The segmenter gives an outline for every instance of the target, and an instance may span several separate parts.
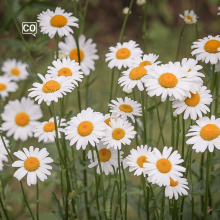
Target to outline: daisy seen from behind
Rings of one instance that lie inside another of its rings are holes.
[[[21,101],[17,100],[11,101],[4,107],[4,110],[1,116],[4,122],[2,124],[2,129],[3,131],[7,131],[6,136],[11,136],[13,135],[14,140],[19,140],[26,141],[28,138],[33,136],[33,131],[34,127],[38,125],[40,122],[36,121],[39,120],[43,116],[39,105],[33,103],[35,102],[29,98],[21,97]]]
[[[5,100],[5,99],[9,94],[7,93],[11,92],[15,92],[18,88],[18,86],[16,82],[11,81],[12,79],[11,77],[4,75],[6,76],[0,76],[0,95],[3,100]]]
[[[184,112],[185,110],[184,116],[185,121],[190,115],[191,120],[196,120],[199,115],[200,119],[202,117],[202,113],[207,114],[205,113],[210,112],[210,109],[206,106],[209,105],[213,101],[212,96],[206,86],[202,86],[196,94],[191,93],[191,98],[187,97],[182,101],[176,100],[174,100],[172,104],[173,108],[175,108],[177,109],[173,112],[178,115]]]
[[[198,41],[192,43],[194,44],[191,47],[191,49],[195,49],[191,52],[191,54],[196,56],[196,60],[212,64],[212,65],[217,64],[217,63],[220,59],[220,37],[219,35],[215,36],[210,35],[207,37],[202,38],[204,39],[198,39]]]
[[[212,114],[211,119],[207,117],[203,117],[199,119],[196,121],[197,125],[191,125],[187,135],[186,136],[191,138],[186,141],[187,144],[192,145],[192,150],[193,148],[196,152],[196,153],[200,152],[204,152],[207,148],[210,152],[213,152],[215,146],[219,151],[220,149],[220,118],[216,119],[214,115],[213,116]]]
[[[11,77],[11,80],[15,81],[19,81],[27,79],[28,75],[29,75],[26,69],[28,66],[28,64],[24,63],[22,63],[22,61],[14,59],[8,59],[3,62],[1,69],[5,76],[10,77]]]
[[[54,118],[53,117],[48,120],[50,121],[45,121],[43,122],[39,125],[35,127],[33,131],[34,135],[34,137],[38,138],[38,142],[42,141],[46,143],[47,142],[54,142],[55,140],[56,135],[55,128]],[[65,127],[67,125],[65,122],[66,120],[62,118],[60,121],[58,116],[56,117],[58,133],[58,138],[61,138],[61,133],[59,132],[65,132],[64,128],[61,127]]]
[[[187,190],[189,189],[187,185],[188,185],[187,179],[185,178],[178,178],[177,182],[176,180],[175,182],[171,177],[170,180],[170,185],[165,187],[165,196],[168,197],[169,197],[169,199],[175,198],[175,200],[179,200],[178,199],[179,194],[180,196],[184,195],[188,195],[188,194]]]
[[[95,146],[95,143],[99,143],[99,141],[105,134],[104,132],[107,126],[104,122],[102,113],[97,112],[93,112],[92,108],[88,108],[85,110],[83,110],[74,117],[71,118],[69,122],[67,122],[68,126],[65,129],[66,140],[70,140],[70,146],[71,146],[76,143],[76,148],[78,151],[81,147],[85,151],[86,147],[89,143],[93,146]]]
[[[78,27],[78,24],[75,22],[78,22],[78,18],[72,16],[72,13],[68,13],[64,11],[66,10],[59,8],[61,7],[57,7],[54,12],[47,9],[47,11],[44,11],[37,16],[37,20],[41,29],[41,32],[44,34],[49,34],[47,35],[51,38],[55,37],[56,32],[60,37],[67,36],[71,33],[73,33],[73,30],[69,27],[73,26],[74,27]]]
[[[69,78],[75,86],[78,86],[78,82],[77,81],[81,82],[83,77],[83,72],[79,71],[81,70],[81,67],[78,62],[75,62],[75,60],[71,60],[68,58],[63,58],[62,61],[59,59],[53,61],[52,63],[54,67],[50,66],[48,66],[49,71],[48,69],[47,73],[49,73],[56,78],[56,77],[61,76],[69,77]]]
[[[170,178],[171,178],[175,181],[177,181],[179,177],[181,177],[184,175],[180,172],[185,172],[186,168],[178,165],[184,161],[181,157],[177,150],[173,152],[172,151],[172,147],[168,148],[165,146],[162,153],[156,148],[153,149],[153,153],[151,152],[149,153],[149,157],[148,159],[149,163],[144,163],[145,171],[145,172],[148,176],[147,180],[152,183],[160,186],[169,186],[170,184]]]
[[[74,86],[71,81],[69,77],[62,76],[56,77],[54,77],[50,74],[46,74],[45,77],[43,75],[39,74],[38,75],[41,79],[43,81],[41,85],[41,83],[33,83],[33,87],[35,87],[30,89],[27,91],[31,91],[28,96],[32,98],[36,96],[35,101],[38,101],[38,104],[41,104],[42,101],[47,102],[45,103],[49,106],[50,105],[52,101],[57,102],[58,102],[58,98],[63,98],[63,95],[66,95],[67,92],[71,93],[74,88]]]
[[[140,176],[142,173],[145,177],[145,169],[144,164],[147,163],[148,163],[149,152],[151,152],[151,147],[148,147],[146,144],[145,146],[141,145],[140,147],[138,146],[137,145],[137,149],[132,149],[131,148],[130,153],[124,160],[124,164],[128,165],[125,167],[129,166],[129,172],[131,172],[135,171],[134,174],[135,175]]]
[[[131,139],[133,139],[135,136],[137,132],[135,131],[134,130],[134,126],[133,126],[127,121],[120,118],[118,118],[117,121],[115,119],[111,119],[109,123],[110,125],[111,126],[106,126],[105,137],[102,138],[103,144],[107,146],[107,150],[108,149],[111,147],[115,149],[121,149],[122,144],[125,145],[129,145],[131,142],[130,138]]]
[[[79,62],[80,60],[80,65],[83,73],[87,76],[90,75],[90,71],[93,70],[94,72],[95,68],[95,63],[94,61],[99,59],[99,56],[97,54],[96,43],[91,42],[94,41],[90,38],[86,40],[86,38],[84,35],[80,35],[78,39],[79,45],[79,49],[80,59],[79,61],[77,46],[76,42],[73,36],[72,35],[68,35],[70,36],[64,38],[64,42],[59,42],[58,47],[59,45],[60,52],[64,53],[72,60],[76,60],[74,61]]]
[[[134,123],[135,119],[134,116],[142,116],[142,113],[141,104],[136,101],[134,101],[127,97],[126,96],[124,101],[122,98],[117,98],[117,102],[116,100],[112,100],[112,103],[114,104],[108,104],[110,107],[110,112],[116,114],[116,117],[120,117],[125,120],[127,119],[127,117],[131,118]]]
[[[140,56],[143,54],[142,50],[137,46],[139,46],[135,41],[131,40],[129,42],[119,43],[118,41],[117,46],[109,48],[110,52],[106,54],[106,58],[105,60],[106,62],[110,61],[108,65],[108,66],[111,70],[113,67],[117,67],[120,70],[122,67],[127,68],[131,64],[132,58],[139,56]]]
[[[180,14],[179,15],[184,21],[186,24],[195,24],[197,21],[197,17],[194,11],[193,10],[189,11],[190,10],[185,10],[184,13],[184,15]]]
[[[29,151],[27,148],[23,148],[23,151],[20,151],[14,152],[14,155],[20,159],[20,160],[15,161],[12,165],[12,167],[20,168],[14,173],[14,177],[18,179],[20,181],[27,173],[27,182],[28,186],[37,184],[37,178],[38,178],[42,181],[46,180],[47,179],[47,175],[51,175],[50,169],[51,171],[52,167],[48,164],[53,162],[53,158],[47,157],[49,154],[46,149],[46,148],[39,150],[39,148],[33,148],[33,146],[29,146]]]
[[[100,141],[97,145],[98,152],[101,164],[102,170],[107,176],[109,173],[114,174],[114,170],[115,168],[115,171],[118,167],[118,151],[113,148],[109,148],[108,150],[106,145],[105,145]],[[100,169],[97,155],[96,151],[93,150],[94,157],[94,161],[93,159],[91,150],[89,150],[88,155],[88,159],[90,160],[90,164],[87,166],[90,168],[97,166],[96,172],[99,174],[100,174]],[[122,160],[122,156],[123,152],[121,150],[120,152],[120,160]],[[112,168],[114,167],[114,169]]]

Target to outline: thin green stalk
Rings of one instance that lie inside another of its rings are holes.
[[[207,160],[206,175],[206,184],[205,197],[204,212],[204,219],[207,219],[208,212],[207,214],[208,209],[208,205],[209,197],[208,199],[209,184],[209,172],[210,168],[211,156],[211,152],[207,151]],[[210,208],[211,210],[211,207]]]
[[[159,113],[158,106],[156,98],[156,95],[155,97],[155,101],[156,105],[157,115],[159,125],[161,137],[162,137],[163,145],[163,146],[167,146],[165,144],[165,142],[162,130],[162,126],[161,125]]]
[[[58,46],[59,40],[59,36],[57,32],[55,35],[56,49],[56,59],[60,58],[59,57]]]
[[[170,102],[170,107],[171,121],[172,128],[171,141],[171,145],[174,149],[175,137],[174,125],[175,123],[173,113],[172,102]]]
[[[118,162],[119,176],[119,183],[118,192],[119,190],[118,197],[118,202],[120,209],[120,213],[122,216],[123,211],[122,213],[122,209],[121,194],[122,187],[121,176],[121,167],[120,163],[121,165],[120,158],[120,151],[118,148]]]
[[[111,103],[113,91],[114,75],[115,69],[115,68],[114,66],[112,70],[111,83],[110,94],[109,103]]]
[[[159,219],[159,214],[156,202],[153,190],[151,185],[149,182],[149,186],[151,191],[152,197],[154,204],[157,216],[157,219]]]
[[[146,219],[149,220],[149,199],[147,199],[146,186],[146,181],[144,175],[141,175],[142,182],[143,186],[144,197],[145,203]]]
[[[190,174],[190,179],[192,186],[192,195],[191,210],[191,220],[195,219],[194,218],[194,202],[193,187],[192,176],[192,172],[191,168],[192,164],[191,161],[192,163],[192,149],[190,152],[190,162],[189,166],[190,172],[189,170]]]
[[[146,125],[145,118],[145,114],[144,105],[145,107],[144,102],[144,93],[143,95],[144,91],[142,91],[141,94],[141,102],[142,110],[143,124],[144,131],[143,136],[143,143],[145,146],[147,138],[146,135]]]
[[[164,214],[165,202],[165,188],[163,185],[163,190],[162,188],[163,192],[161,202],[160,216],[160,220],[161,220],[165,219],[163,218]]]
[[[195,0],[195,10],[196,16],[198,19],[198,11],[197,0]],[[198,20],[195,25],[196,29],[196,35],[197,39],[199,39],[198,26]]]
[[[87,12],[87,11],[89,0],[86,0],[85,6],[84,7],[84,11],[83,20],[81,24],[80,32],[80,36],[83,32],[85,24],[85,20]]]
[[[182,157],[184,160],[184,156],[185,144],[185,123],[184,116],[182,113]],[[185,165],[185,162],[184,163]]]
[[[77,177],[75,163],[75,153],[73,147],[71,147],[73,162],[74,160],[73,167],[74,178],[75,188],[79,187],[77,185]]]
[[[137,125],[138,127],[137,123],[137,119],[135,116],[135,131],[137,132],[138,128]],[[139,146],[138,139],[138,132],[135,136],[136,141],[136,145]],[[135,92],[133,88],[133,100],[136,100],[135,96]]]
[[[9,220],[9,219],[6,209],[5,209],[0,195],[0,204],[4,213],[5,216],[7,220]]]
[[[139,195],[138,206],[138,219],[142,218],[141,217],[140,211],[141,205],[141,195]]]
[[[127,185],[125,173],[123,166],[123,163],[121,162],[123,176],[124,180],[125,190],[126,191],[125,196],[125,220],[127,220],[127,199],[128,201],[127,196]]]
[[[178,216],[177,204],[177,200],[174,199],[173,212],[172,220],[175,220],[176,218],[176,214]]]
[[[4,190],[5,192],[4,188],[5,190],[4,185],[3,179],[1,174],[0,177],[1,181],[2,189],[3,200],[5,200],[5,195]]]
[[[216,73],[216,77],[215,84],[216,82],[215,89],[215,93],[216,97],[215,102],[215,115],[218,116],[219,110],[219,101],[218,103],[219,97],[218,98],[219,93],[218,95],[219,91],[219,87],[218,83],[220,80],[219,74],[220,76],[220,74],[216,72],[215,75]]]
[[[36,205],[36,214],[37,220],[39,220],[39,192],[38,183],[37,181],[36,188],[36,197],[37,195],[36,200],[37,198]]]
[[[215,66],[214,64],[212,68],[211,83],[210,87],[212,98],[214,94],[215,77],[215,74],[216,76],[215,71]],[[211,117],[212,114],[212,110],[213,102],[211,102],[210,107],[209,117]]]
[[[104,215],[106,220],[109,218],[107,218],[106,207],[106,201],[105,194],[104,183],[103,172],[100,159],[99,154],[99,152],[97,146],[95,147],[98,160],[99,167],[101,178],[101,185],[103,197],[103,207]]]
[[[179,119],[179,115],[177,115],[177,121],[176,134],[176,150],[178,150],[179,139],[180,127]]]
[[[204,153],[201,154],[200,170],[200,180],[204,181],[203,180],[203,171],[204,157]],[[203,213],[204,209],[204,196],[202,195],[200,196],[201,206],[201,213]]]
[[[110,213],[110,218],[111,220],[112,212],[112,206],[114,194],[116,183],[117,185],[117,177],[118,171],[117,173],[118,169],[117,168],[116,173],[114,168],[113,166],[114,172],[114,176],[116,180],[114,182],[112,193],[110,203],[110,211],[111,215]]]
[[[36,75],[37,73],[36,68],[35,68],[33,60],[27,45],[25,40],[23,36],[19,26],[12,11],[9,2],[8,4],[8,0],[5,0],[5,2],[12,17],[14,21],[16,27],[22,40],[25,47],[30,61],[33,69],[35,73]]]
[[[143,21],[142,26],[142,36],[144,43],[144,52],[146,55],[147,51],[147,38],[146,27],[147,15],[148,1],[149,0],[146,0],[144,11],[144,15],[142,21]]]
[[[177,62],[178,58],[180,49],[181,42],[182,40],[182,36],[186,25],[185,23],[181,31],[179,41],[177,52],[176,59]]]
[[[90,75],[89,74],[86,78],[86,101],[85,99],[86,103],[85,105],[87,109],[88,106],[88,103],[89,99],[88,98],[89,84],[89,79]]]

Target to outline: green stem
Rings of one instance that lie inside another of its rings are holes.
[[[160,216],[160,220],[161,220],[165,219],[163,218],[164,214],[165,202],[165,188],[164,185],[162,189],[163,191],[161,202]]]
[[[189,166],[190,172],[190,179],[192,187],[192,196],[191,211],[191,220],[195,219],[194,218],[194,202],[193,187],[192,176],[192,172],[191,168],[192,164],[191,161],[192,163],[192,150],[191,148],[190,155],[190,162]]]
[[[215,88],[216,91],[215,92],[216,97],[215,102],[215,115],[218,116],[219,110],[219,106],[218,97],[219,99],[218,95],[219,91],[219,87],[218,83],[220,80],[219,73],[214,73],[216,74],[216,78],[215,83],[216,83]]]
[[[127,185],[125,173],[123,166],[123,163],[121,162],[123,176],[124,180],[125,190],[126,191],[125,196],[125,220],[127,220],[127,199],[128,201],[127,196]]]
[[[159,214],[156,202],[153,190],[151,185],[149,182],[149,186],[151,191],[152,197],[154,204],[157,216],[157,219],[159,219]]]
[[[9,220],[9,219],[6,209],[5,209],[0,195],[0,204],[4,213],[5,216],[7,220]]]
[[[197,0],[195,0],[195,10],[196,16],[198,19],[198,11]],[[196,35],[197,39],[199,39],[198,26],[198,20],[195,25],[196,29]]]
[[[159,125],[161,137],[162,137],[163,145],[164,146],[165,146],[165,142],[162,130],[162,126],[161,125],[159,113],[158,106],[156,98],[156,95],[155,97],[155,101],[156,105],[157,115]]]
[[[39,220],[39,192],[38,188],[39,190],[38,186],[38,182],[37,181],[36,188],[36,193],[37,197],[36,200],[37,198],[36,205],[36,214],[37,220]]]
[[[56,59],[60,58],[59,57],[58,46],[59,40],[59,36],[57,32],[55,35],[56,49]]]
[[[215,71],[215,65],[213,65],[211,79],[211,83],[210,88],[212,97],[213,99],[214,92],[215,78],[215,74],[216,76]],[[210,107],[209,117],[211,117],[212,114],[212,110],[213,102],[211,102]]]
[[[184,156],[185,144],[185,124],[184,115],[182,115],[182,157],[184,160]]]
[[[87,12],[87,11],[89,0],[86,0],[86,2],[84,8],[84,12],[82,24],[81,23],[80,36],[83,32],[85,24],[85,20]]]
[[[186,24],[185,23],[181,31],[179,41],[177,53],[176,58],[176,62],[178,59],[180,48],[181,43],[182,39],[183,32],[185,28]]]
[[[203,171],[204,157],[204,153],[201,154],[200,170],[200,180],[204,181],[203,180]],[[200,198],[201,204],[201,213],[205,212],[204,211],[204,197],[202,194]]]
[[[5,200],[5,191],[3,179],[1,173],[0,176],[1,181],[2,189],[3,200]]]
[[[146,55],[147,51],[147,38],[146,27],[147,15],[148,1],[149,0],[146,0],[144,12],[144,15],[142,21],[143,21],[142,26],[142,36],[144,43],[144,52]]]
[[[110,94],[109,103],[111,103],[113,91],[114,75],[115,69],[115,68],[114,66],[112,70],[111,83]]]
[[[149,197],[147,197],[146,188],[146,183],[144,175],[141,175],[143,187],[144,196],[145,204],[146,218],[148,220],[149,220]]]
[[[118,197],[118,201],[120,209],[120,213],[122,216],[123,211],[122,213],[122,209],[121,194],[122,187],[121,176],[121,168],[120,163],[121,165],[120,158],[120,151],[118,148],[118,162],[119,176],[119,183],[118,192],[119,190]]]
[[[176,136],[176,150],[178,150],[179,137],[180,129],[179,116],[178,114],[177,117],[177,123]]]
[[[137,133],[138,130],[137,119],[135,116],[135,130]],[[139,146],[138,139],[138,132],[135,136],[136,141],[136,145]],[[133,88],[133,100],[136,100],[135,96],[135,92]]]
[[[111,214],[110,218],[111,220],[112,214],[112,206],[114,194],[115,189],[117,182],[117,177],[118,171],[117,173],[118,169],[117,168],[116,173],[114,167],[113,166],[114,171],[114,175],[115,179],[112,192],[110,204],[110,214],[111,212],[110,216]]]
[[[89,75],[85,78],[87,78],[86,81],[86,98],[85,102],[86,100],[86,105],[85,105],[87,109],[89,100],[88,98],[89,84],[89,79],[90,75]]]
[[[143,138],[143,143],[145,146],[147,138],[146,137],[146,127],[145,118],[145,114],[144,105],[145,107],[144,102],[144,93],[143,95],[144,91],[142,91],[141,94],[141,102],[142,110],[143,124],[144,131]]]
[[[171,141],[171,145],[174,149],[175,137],[174,125],[175,123],[173,113],[172,102],[170,102],[170,107],[171,121],[172,128]]]

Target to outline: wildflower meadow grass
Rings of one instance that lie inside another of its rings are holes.
[[[89,0],[53,1],[27,1],[3,0],[0,4],[4,10],[0,10],[2,16],[0,34],[0,161],[0,220],[85,220],[111,220],[115,219],[128,220],[144,219],[149,220],[199,220],[220,220],[220,76],[220,11],[219,2],[211,1],[170,1],[130,0],[125,1]],[[176,12],[181,8],[181,14]],[[174,27],[170,24],[179,24]]]

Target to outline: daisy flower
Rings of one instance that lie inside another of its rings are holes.
[[[210,62],[212,65],[217,64],[217,63],[220,59],[220,40],[220,36],[218,35],[214,37],[210,35],[209,36],[199,40],[195,42],[193,42],[193,46],[192,44],[191,49],[196,49],[191,52],[192,55],[196,55],[196,60],[201,61],[206,63]]]
[[[8,160],[7,156],[5,155],[8,155],[7,150],[6,150],[3,142],[1,138],[0,139],[0,162],[4,161],[7,162]],[[9,145],[9,141],[4,137],[2,137],[5,143],[6,147],[10,146]]]
[[[40,124],[41,125],[36,126],[34,130],[33,129],[34,137],[38,138],[38,142],[42,141],[46,143],[47,142],[54,142],[55,140],[56,135],[55,128],[54,118],[53,117],[48,120],[50,121],[45,121]],[[60,132],[65,132],[65,129],[61,127],[63,127],[66,126],[65,119],[62,118],[59,122],[59,118],[58,116],[56,117],[58,132],[58,138],[61,138],[61,136]]]
[[[185,98],[183,97],[191,96],[189,92],[192,86],[190,79],[187,79],[186,76],[187,72],[183,72],[180,66],[177,66],[172,63],[168,63],[170,64],[163,64],[160,66],[155,66],[154,69],[154,73],[153,71],[148,73],[146,82],[145,83],[146,89],[147,87],[146,91],[148,91],[148,95],[151,97],[155,96],[153,95],[160,96],[161,94],[161,101],[163,102],[166,100],[167,96],[172,97],[173,97],[178,100],[182,100]]]
[[[10,81],[12,80],[11,77],[4,75],[6,76],[0,76],[0,95],[3,100],[5,100],[5,99],[8,95],[9,92],[14,92],[18,89],[18,85],[14,82]]]
[[[141,6],[145,4],[146,4],[146,0],[136,0],[136,4],[139,6]]]
[[[209,104],[213,101],[212,96],[209,89],[208,91],[206,86],[202,86],[196,94],[191,93],[191,98],[187,97],[183,101],[175,100],[174,100],[172,104],[173,108],[176,108],[175,113],[178,115],[184,112],[185,110],[184,117],[185,120],[189,117],[189,115],[192,120],[196,120],[198,115],[201,119],[202,115],[202,113],[207,114],[205,113],[210,112],[210,109],[205,105],[211,105]]]
[[[165,187],[165,197],[169,197],[169,199],[175,198],[175,200],[178,200],[178,195],[182,196],[183,195],[188,195],[188,191],[187,193],[186,189],[189,189],[187,185],[188,185],[187,179],[185,178],[178,178],[178,181],[174,181],[171,177],[170,180],[170,185]]]
[[[71,141],[70,142],[70,146],[71,146],[76,143],[76,148],[78,151],[81,147],[84,151],[89,142],[92,146],[95,146],[95,143],[99,143],[99,139],[103,137],[105,134],[104,132],[107,126],[104,122],[102,113],[97,112],[93,112],[92,108],[87,108],[86,110],[82,110],[81,113],[78,113],[77,116],[71,118],[69,122],[66,124],[70,125],[66,127],[65,130],[66,139]]]
[[[71,33],[73,33],[73,30],[69,26],[78,27],[78,25],[76,22],[79,20],[75,17],[71,15],[74,13],[68,13],[64,11],[66,10],[59,8],[61,7],[57,7],[54,12],[47,9],[47,11],[44,11],[37,16],[37,20],[39,23],[40,28],[41,26],[41,32],[44,34],[49,34],[47,35],[51,38],[53,38],[57,32],[60,37],[67,36]]]
[[[129,172],[131,172],[135,171],[134,174],[135,175],[139,176],[140,174],[141,176],[142,172],[145,177],[145,170],[144,163],[148,163],[149,152],[151,152],[151,147],[148,147],[147,145],[143,146],[142,144],[139,148],[139,146],[137,146],[137,151],[136,149],[132,149],[130,150],[130,154],[125,158],[124,163],[126,163],[129,168]]]
[[[43,116],[39,105],[33,103],[35,102],[29,98],[21,97],[21,101],[17,100],[11,101],[4,107],[4,111],[1,115],[3,121],[2,125],[2,129],[3,131],[7,131],[6,136],[11,136],[13,135],[14,140],[19,140],[26,141],[28,138],[33,136],[33,131],[34,127],[38,125],[40,122],[36,121],[39,120]]]
[[[156,148],[153,149],[153,153],[150,152],[149,155],[148,159],[149,163],[144,163],[145,171],[146,174],[148,174],[148,178],[147,180],[152,183],[160,186],[169,186],[170,184],[170,178],[171,178],[175,181],[177,181],[179,177],[183,176],[184,175],[180,172],[185,172],[186,168],[179,165],[177,165],[181,163],[184,161],[181,157],[177,150],[175,151],[171,154],[173,148],[172,147],[168,148],[165,146],[162,153]]]
[[[106,124],[106,125],[110,126],[110,123],[109,123],[111,119],[113,119],[117,120],[116,114],[114,113],[110,114],[108,114],[104,115],[104,121]]]
[[[2,72],[6,75],[5,76],[11,77],[11,80],[17,81],[24,80],[28,77],[29,74],[28,73],[26,70],[26,69],[28,66],[29,65],[25,63],[21,63],[23,62],[19,60],[17,62],[16,59],[8,59],[4,61],[1,68]]]
[[[124,86],[124,88],[131,89],[133,89],[136,85],[140,91],[143,91],[144,89],[143,83],[148,79],[146,78],[149,71],[152,71],[153,66],[151,64],[150,66],[140,67],[132,67],[127,70],[122,72],[124,74],[118,79],[118,83],[122,85],[119,86]]]
[[[23,148],[24,152],[20,151],[14,152],[14,155],[20,159],[20,160],[15,161],[12,165],[12,167],[20,168],[14,173],[14,177],[18,179],[20,181],[27,173],[27,182],[28,186],[37,184],[37,177],[42,181],[46,180],[47,179],[47,175],[51,175],[51,172],[48,170],[53,168],[48,164],[53,162],[53,158],[47,157],[49,154],[46,149],[46,148],[39,150],[39,148],[32,148],[34,147],[30,145],[29,150],[27,148]]]
[[[130,118],[131,118],[134,123],[135,121],[134,115],[135,116],[142,116],[141,109],[141,104],[140,104],[136,101],[134,101],[127,97],[126,96],[124,102],[122,98],[117,98],[118,101],[112,100],[112,103],[114,104],[108,104],[110,107],[110,112],[115,113],[116,115],[116,117],[121,117],[121,118],[126,120],[128,116]]]
[[[120,43],[118,42],[116,47],[110,47],[109,49],[110,51],[111,52],[106,54],[106,57],[105,62],[110,61],[108,65],[108,66],[111,70],[113,67],[116,67],[120,70],[122,67],[127,68],[130,64],[132,60],[132,58],[139,56],[141,56],[143,52],[142,51],[138,46],[140,46],[134,41],[130,40],[129,42]]]
[[[95,68],[94,64],[95,64],[94,60],[98,60],[99,58],[100,57],[96,54],[97,50],[96,47],[96,43],[92,43],[93,40],[90,37],[87,41],[86,38],[84,35],[80,35],[78,39],[80,52],[80,62],[81,68],[84,74],[88,76],[89,74],[90,76],[90,70],[95,70]],[[68,56],[71,60],[76,60],[74,61],[79,62],[78,52],[76,42],[73,36],[71,35],[67,36],[69,37],[65,37],[64,42],[59,42],[59,49]]]
[[[98,151],[102,169],[106,176],[107,175],[110,173],[114,174],[114,171],[113,166],[116,170],[118,167],[118,151],[112,148],[107,149],[105,145],[100,141],[97,145]],[[97,173],[100,174],[100,170],[99,166],[98,159],[96,151],[93,150],[94,157],[94,161],[93,159],[91,150],[89,150],[88,155],[88,159],[90,160],[90,164],[87,166],[90,168],[97,166]],[[120,158],[122,161],[122,156],[121,156],[123,153],[124,152],[120,151]]]
[[[53,61],[52,63],[54,67],[48,66],[49,71],[48,69],[47,73],[49,73],[56,78],[58,76],[62,76],[69,77],[69,81],[70,79],[74,85],[78,86],[77,80],[81,82],[83,77],[83,72],[80,71],[81,67],[77,61],[76,63],[73,59],[72,61],[68,58],[63,58],[62,61],[59,59]]]
[[[121,145],[130,145],[131,141],[130,139],[132,139],[135,137],[136,131],[134,131],[134,126],[132,126],[129,122],[124,120],[120,118],[118,118],[117,121],[115,119],[111,119],[109,123],[110,125],[111,126],[106,126],[105,137],[102,138],[103,144],[106,145],[108,150],[111,147],[115,149],[121,149]]]
[[[186,135],[192,137],[185,142],[189,145],[193,145],[192,149],[195,149],[196,152],[203,152],[208,148],[209,151],[212,152],[214,151],[214,147],[215,147],[220,150],[220,118],[215,119],[215,115],[212,115],[210,120],[208,117],[206,117],[201,118],[196,121],[197,125],[194,125],[190,126],[190,129]]]
[[[197,21],[197,17],[194,11],[192,9],[189,13],[189,10],[185,10],[184,13],[184,15],[180,14],[179,15],[184,21],[186,24],[195,24]]]
[[[43,75],[39,74],[38,75],[41,79],[43,82],[42,84],[38,83],[33,83],[33,87],[36,87],[28,90],[29,91],[31,91],[28,96],[32,98],[36,96],[35,101],[39,100],[38,101],[38,104],[41,104],[42,101],[45,101],[48,106],[52,103],[50,102],[53,101],[58,102],[58,98],[63,98],[63,95],[66,95],[66,92],[72,92],[72,91],[74,88],[74,86],[71,81],[69,77],[61,76],[56,78],[49,74],[46,74],[45,77]]]

